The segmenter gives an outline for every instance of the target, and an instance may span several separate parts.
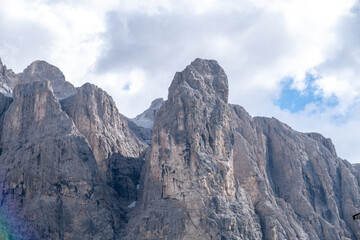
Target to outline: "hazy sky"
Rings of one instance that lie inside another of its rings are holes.
[[[16,72],[20,72],[34,60],[42,59],[60,68],[68,80],[78,87],[88,81],[101,87],[112,95],[121,113],[132,118],[148,107],[154,98],[167,96],[167,90],[176,71],[181,71],[196,57],[216,59],[228,75],[230,87],[230,103],[242,105],[252,115],[275,117],[299,131],[315,131],[333,139],[339,156],[353,162],[360,162],[360,6],[358,1],[350,0],[188,0],[181,1],[163,0],[76,0],[0,0],[0,56],[5,64]]]

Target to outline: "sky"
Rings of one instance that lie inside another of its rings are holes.
[[[129,117],[134,117],[148,107],[153,99],[160,97],[167,98],[167,92],[175,72],[181,71],[197,57],[217,60],[228,75],[230,90],[229,102],[243,106],[252,116],[275,117],[300,132],[318,132],[332,139],[339,156],[353,163],[360,162],[360,56],[360,2],[352,0],[146,0],[76,0],[0,0],[0,56],[4,64],[18,73],[35,60],[44,60],[60,68],[68,81],[78,87],[88,81],[106,90],[114,99],[120,112]]]

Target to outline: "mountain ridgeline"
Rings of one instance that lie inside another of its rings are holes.
[[[21,73],[16,74],[0,62],[0,239],[188,239],[238,240],[243,239],[271,239],[275,240],[296,239],[360,239],[360,223],[352,219],[353,214],[360,212],[360,175],[359,168],[338,157],[331,140],[317,133],[300,133],[274,118],[252,117],[240,106],[228,103],[229,86],[226,74],[215,60],[196,59],[181,72],[177,72],[170,86],[167,100],[155,99],[148,110],[132,119],[127,118],[120,113],[111,97],[103,90],[89,83],[77,88],[67,81],[59,69],[43,61],[35,61]]]

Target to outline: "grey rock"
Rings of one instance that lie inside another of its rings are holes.
[[[149,145],[151,145],[152,132],[152,128],[147,128],[140,126],[136,125],[131,119],[128,118],[124,118],[127,120],[128,124],[128,125],[130,129],[133,133],[134,134],[140,139],[145,142]]]
[[[63,110],[72,118],[76,127],[86,138],[93,152],[103,180],[116,190],[120,197],[124,198],[124,206],[137,199],[137,191],[136,186],[140,180],[140,173],[144,162],[143,158],[148,145],[132,133],[124,116],[120,114],[112,98],[106,92],[92,84],[88,83],[77,89],[77,94],[74,95],[61,101]]]
[[[360,222],[352,219],[353,214],[360,212],[360,167],[338,157],[331,140],[317,133],[300,133],[274,118],[252,117],[240,106],[228,104],[228,87],[227,76],[215,60],[196,59],[181,72],[176,73],[169,90],[168,100],[159,99],[153,102],[148,110],[133,119],[127,119],[119,113],[112,98],[105,92],[91,83],[74,90],[67,85],[60,70],[44,62],[34,62],[21,75],[16,75],[0,62],[0,82],[4,93],[0,93],[0,239],[222,239],[331,239],[360,239]],[[50,80],[59,88],[56,99]],[[154,120],[154,125],[140,125],[139,121],[150,123]]]
[[[0,156],[0,210],[4,216],[4,220],[11,231],[8,235],[15,239],[114,239],[121,229],[120,217],[123,213],[116,206],[117,200],[112,197],[111,190],[99,181],[97,165],[91,150],[85,138],[77,129],[70,118],[61,109],[59,102],[54,96],[51,85],[49,81],[36,81],[17,85],[14,90],[14,99],[5,113],[2,126],[1,141],[2,152]]]
[[[228,87],[227,78],[223,70],[216,61],[197,59],[182,72],[176,74],[169,90],[169,96],[156,115],[153,131],[151,151],[148,156],[147,170],[144,182],[144,196],[138,209],[139,213],[129,225],[128,239],[258,239],[262,237],[259,221],[255,213],[249,196],[235,181],[233,173],[233,135],[229,115],[230,109],[227,103],[228,93]]]
[[[76,93],[76,91],[73,85],[65,80],[65,77],[61,71],[56,67],[44,61],[37,60],[32,63],[21,73],[17,74],[20,83],[25,83],[35,81],[50,81],[52,85],[55,96],[59,99],[66,98]]]

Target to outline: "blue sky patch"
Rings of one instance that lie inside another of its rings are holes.
[[[127,91],[131,90],[130,89],[130,84],[126,83],[128,84],[125,84],[122,88],[122,90]]]
[[[333,107],[338,104],[338,100],[336,96],[329,97],[325,99],[314,83],[318,78],[311,74],[307,73],[305,80],[306,88],[303,90],[299,90],[293,87],[294,83],[293,78],[285,78],[282,84],[282,89],[279,98],[275,101],[275,105],[279,106],[282,110],[286,109],[293,113],[301,111],[305,109],[306,105],[313,103],[317,105],[320,111],[326,107]]]

